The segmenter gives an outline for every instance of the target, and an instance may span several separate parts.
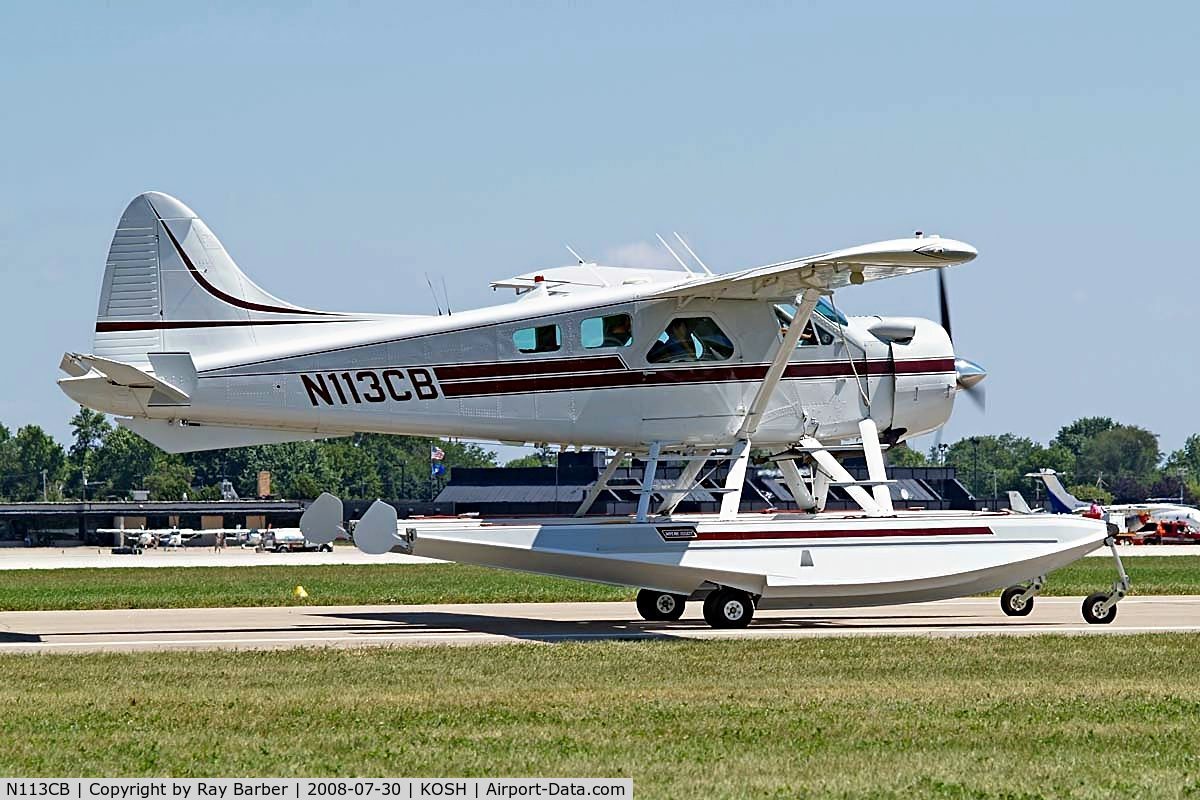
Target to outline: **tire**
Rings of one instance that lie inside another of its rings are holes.
[[[1006,589],[1002,594],[1000,601],[1001,608],[1007,616],[1027,616],[1032,612],[1034,604],[1033,596],[1024,600],[1020,599],[1028,587],[1020,586],[1013,586]]]
[[[649,621],[674,621],[680,619],[685,609],[687,596],[647,589],[643,589],[638,592],[636,601],[637,609],[642,618]]]
[[[750,595],[742,591],[728,588],[720,588],[708,595],[704,602],[704,617],[707,623],[714,628],[722,629],[745,628],[750,622],[754,613],[754,602]]]
[[[1108,599],[1108,593],[1098,592],[1087,597],[1084,601],[1082,607],[1082,614],[1086,622],[1090,624],[1109,624],[1117,617],[1117,605],[1111,606],[1103,617],[1098,614],[1098,607]]]
[[[333,553],[333,546],[329,544],[319,546],[318,551],[320,552]]]
[[[289,552],[289,548],[285,545],[279,545],[275,548],[277,553],[284,553]]]

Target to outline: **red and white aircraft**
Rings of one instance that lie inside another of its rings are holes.
[[[829,299],[838,288],[972,261],[975,248],[955,240],[925,235],[874,243],[726,274],[701,269],[652,270],[583,263],[520,275],[492,284],[516,292],[515,301],[447,316],[404,316],[321,311],[297,307],[266,292],[244,275],[206,224],[175,197],[153,192],[135,197],[123,214],[110,248],[91,353],[65,355],[60,387],[80,404],[119,416],[119,422],[164,449],[175,452],[376,432],[609,447],[609,465],[571,519],[408,521],[400,534],[394,508],[377,502],[359,522],[354,539],[367,551],[402,550],[442,558],[643,587],[638,607],[648,619],[677,619],[688,597],[704,597],[705,618],[714,626],[744,626],[757,606],[826,607],[931,600],[1010,586],[1001,603],[1010,615],[1028,614],[1045,573],[1075,560],[1106,541],[1106,528],[1095,520],[996,513],[894,511],[882,447],[936,429],[948,420],[956,395],[985,377],[982,368],[956,356],[945,328],[917,318],[844,317]],[[740,515],[737,510],[751,446],[772,451],[803,513]],[[582,517],[629,455],[647,459],[637,515],[626,520]],[[719,515],[675,514],[705,466],[716,458],[730,462]],[[311,507],[303,526],[310,539],[334,533],[341,517],[341,502],[326,494]],[[1128,583],[1122,579],[1083,604],[1089,622],[1111,622]],[[871,480],[855,481],[836,456],[850,448],[865,453]],[[830,486],[842,486],[861,508],[853,513],[822,512]],[[659,463],[685,461],[679,481],[665,490],[653,482]]]

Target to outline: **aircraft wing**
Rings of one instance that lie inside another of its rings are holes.
[[[772,300],[790,299],[806,289],[834,290],[845,286],[968,262],[976,257],[977,251],[970,244],[937,236],[925,236],[872,243],[732,273],[702,278],[651,292],[648,298],[701,297],[720,299]]]

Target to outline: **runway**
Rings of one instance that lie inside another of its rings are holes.
[[[701,621],[698,604],[691,604],[683,620],[673,623],[651,623],[640,620],[632,603],[560,603],[134,610],[0,612],[0,653],[61,652],[119,652],[216,649],[276,649],[300,647],[358,647],[533,643],[641,639],[788,639],[839,636],[895,635],[940,637],[986,635],[1083,634],[1094,635],[1157,632],[1200,632],[1200,597],[1193,596],[1130,597],[1120,603],[1118,619],[1110,625],[1087,625],[1080,617],[1081,598],[1038,598],[1032,615],[1022,618],[1004,617],[995,598],[974,598],[866,609],[803,611],[761,611],[747,630],[715,631]]]

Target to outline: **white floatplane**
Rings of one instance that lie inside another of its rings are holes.
[[[845,317],[831,301],[836,288],[968,262],[977,252],[964,242],[919,234],[725,274],[714,274],[679,237],[681,270],[654,270],[579,263],[497,280],[492,288],[514,290],[516,301],[451,315],[405,316],[317,311],[285,303],[249,281],[203,221],[179,200],[153,191],[135,198],[124,211],[109,252],[91,353],[64,355],[62,390],[85,406],[118,415],[118,422],[168,451],[177,452],[377,432],[606,447],[611,459],[573,518],[537,520],[398,520],[393,507],[377,501],[356,525],[355,540],[367,552],[401,552],[640,587],[638,609],[649,619],[677,619],[687,598],[704,598],[705,617],[714,626],[745,626],[758,605],[816,608],[930,600],[1004,588],[1001,606],[1011,615],[1028,614],[1045,575],[1107,542],[1105,524],[1085,518],[970,512],[897,511],[884,465],[884,448],[944,425],[958,393],[974,391],[987,373],[954,353],[943,296],[943,324],[909,317]],[[771,454],[802,511],[789,514],[740,514],[739,503],[752,445]],[[637,513],[628,519],[595,519],[584,515],[631,456],[645,460]],[[728,464],[718,515],[699,516],[675,513],[708,462]],[[307,512],[301,527],[314,542],[338,530],[341,501],[324,494]],[[1129,585],[1118,560],[1119,581],[1083,603],[1089,622],[1110,622]],[[841,487],[860,507],[854,514],[824,511],[830,488]],[[870,480],[856,481],[838,460],[847,451],[865,455]],[[654,482],[660,463],[684,461],[679,479],[666,489]]]

